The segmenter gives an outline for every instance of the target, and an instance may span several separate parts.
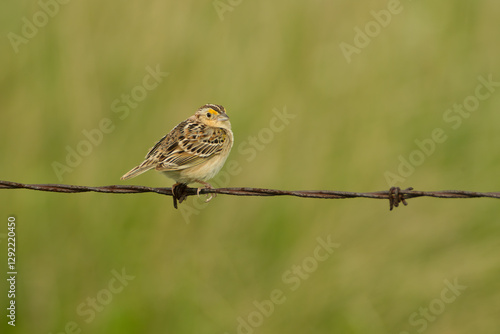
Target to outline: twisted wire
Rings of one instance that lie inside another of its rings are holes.
[[[402,203],[407,206],[407,199],[419,197],[448,198],[495,198],[500,199],[500,192],[479,192],[459,190],[427,191],[417,191],[412,188],[402,189],[398,187],[392,187],[388,190],[371,192],[355,192],[323,190],[294,190],[290,191],[284,190],[243,187],[233,187],[231,188],[204,188],[200,189],[199,194],[220,194],[238,196],[291,196],[307,198],[334,199],[361,198],[384,199],[389,200],[390,210]],[[94,187],[90,186],[67,185],[61,184],[27,184],[0,180],[0,189],[29,189],[39,191],[69,193],[96,192],[105,193],[123,194],[142,193],[155,193],[170,196],[174,196],[171,188],[158,188],[134,185],[115,185]],[[186,187],[184,191],[185,196],[197,195],[197,188]]]

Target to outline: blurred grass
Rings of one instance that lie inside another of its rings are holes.
[[[387,8],[387,1],[353,2],[242,2],[220,20],[211,1],[118,3],[72,2],[60,6],[59,13],[15,54],[6,37],[1,50],[0,147],[3,158],[0,179],[31,183],[59,183],[51,164],[66,161],[66,145],[74,148],[85,138],[81,131],[95,129],[103,118],[111,119],[115,127],[72,172],[63,175],[63,183],[87,185],[120,184],[119,176],[140,162],[150,146],[203,103],[223,103],[230,116],[237,141],[229,159],[237,162],[242,171],[229,179],[229,185],[293,189],[325,189],[368,191],[387,189],[384,172],[397,172],[399,154],[407,157],[416,147],[414,140],[428,138],[434,128],[443,127],[448,138],[401,186],[425,190],[458,189],[498,191],[500,95],[497,91],[454,131],[442,119],[444,111],[473,93],[480,75],[500,80],[499,48],[493,37],[499,26],[500,4],[490,1],[462,2],[401,1],[404,8],[348,65],[339,48],[341,42],[353,43],[355,25],[361,27],[373,19],[369,11]],[[420,328],[410,325],[409,316],[440,296],[444,279],[457,280],[468,288],[427,326],[426,333],[497,333],[500,306],[498,202],[486,199],[470,200],[413,199],[408,206],[389,213],[388,203],[368,200],[325,201],[290,198],[244,198],[220,196],[186,221],[181,211],[173,210],[170,198],[154,195],[56,194],[1,190],[2,234],[9,215],[15,215],[18,223],[18,320],[15,332],[58,333],[72,320],[85,332],[237,333],[238,320],[256,310],[252,302],[267,299],[275,288],[283,290],[287,299],[254,332],[375,333],[415,332]],[[328,237],[342,245],[293,292],[282,280],[283,273],[313,254],[317,237]],[[170,75],[121,121],[111,108],[112,102],[142,83],[146,66],[157,67]],[[135,278],[87,323],[76,307],[108,286],[113,271],[123,269]],[[284,109],[296,116],[253,160],[238,151],[239,145],[269,126],[274,109]],[[20,1],[3,5],[1,25],[3,34],[21,32],[23,15],[30,18],[41,9],[36,2]],[[128,183],[167,187],[171,182],[152,171]],[[200,208],[200,200],[190,199],[183,208]],[[4,279],[0,300],[7,306]],[[1,323],[2,332],[8,327],[4,318]]]

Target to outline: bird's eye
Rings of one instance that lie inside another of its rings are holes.
[[[206,114],[207,118],[211,118],[212,114],[209,112]]]

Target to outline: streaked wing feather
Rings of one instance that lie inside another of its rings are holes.
[[[124,175],[121,179],[128,179],[136,176],[152,168],[155,168],[160,171],[173,171],[187,169],[198,165],[221,153],[227,145],[232,145],[231,141],[231,137],[225,129],[208,127],[202,123],[195,122],[191,119],[187,119],[179,124],[153,146],[147,154],[144,161]]]
[[[220,128],[210,128],[203,124],[199,123],[192,123],[182,124],[183,125],[175,141],[167,151],[158,161],[157,170],[180,170],[192,167],[200,164],[221,152],[227,140],[227,134],[225,130]]]

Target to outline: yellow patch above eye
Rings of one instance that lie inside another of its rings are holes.
[[[214,115],[217,115],[218,113],[218,112],[212,109],[209,109],[208,112]]]

